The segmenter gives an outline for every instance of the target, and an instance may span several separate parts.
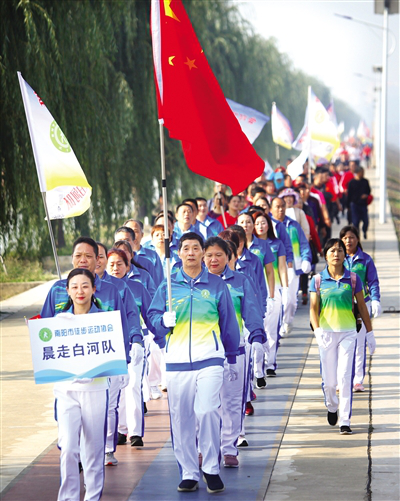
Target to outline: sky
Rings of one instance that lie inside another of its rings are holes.
[[[381,87],[380,74],[373,73],[372,66],[381,66],[383,55],[383,29],[367,26],[355,21],[358,20],[383,26],[383,15],[374,14],[374,0],[235,0],[244,18],[253,26],[254,30],[265,38],[275,37],[279,51],[287,54],[292,61],[295,68],[317,78],[330,88],[333,96],[347,102],[366,122],[372,130],[375,116],[374,107],[378,93],[373,88]],[[400,14],[389,15],[389,28],[388,49],[394,49],[388,60],[388,114],[387,139],[390,144],[399,147],[399,116],[400,112],[399,91],[399,34]],[[336,13],[352,17],[352,21],[335,16]]]

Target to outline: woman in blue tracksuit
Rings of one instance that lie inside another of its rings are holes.
[[[224,366],[224,382],[221,388],[221,406],[220,410],[222,419],[221,440],[221,452],[224,458],[224,467],[239,467],[238,457],[237,442],[241,431],[247,394],[247,384],[245,356],[245,340],[243,330],[244,324],[249,332],[248,341],[252,346],[254,352],[258,352],[260,358],[264,357],[264,350],[262,345],[266,340],[263,324],[263,313],[258,304],[256,293],[247,277],[240,273],[231,270],[228,265],[230,252],[227,242],[219,237],[211,237],[205,243],[205,249],[204,262],[210,273],[220,276],[228,286],[232,299],[240,331],[239,355],[237,359],[239,378],[235,381],[229,381],[229,368],[226,360]]]
[[[108,398],[108,377],[100,377],[95,379],[88,378],[76,379],[72,381],[55,383],[54,387],[55,403],[55,413],[58,426],[58,446],[61,452],[60,457],[61,483],[58,495],[58,501],[80,500],[79,457],[82,452],[86,490],[84,500],[96,501],[101,498],[104,481],[104,452],[105,448]],[[96,306],[94,276],[91,272],[85,269],[76,268],[68,275],[66,288],[70,299],[64,308],[64,312],[57,315],[61,319],[70,315],[76,315],[101,312],[102,310]]]
[[[379,281],[376,268],[370,255],[369,255],[362,250],[358,229],[354,225],[349,225],[342,228],[340,232],[340,238],[344,242],[346,249],[346,254],[345,266],[351,271],[356,273],[362,281],[364,293],[364,298],[369,314],[375,318],[381,314],[380,295]],[[357,335],[357,341],[353,387],[355,392],[364,392],[363,380],[365,376],[366,358],[366,327],[363,323]]]
[[[131,446],[143,446],[144,424],[144,410],[142,388],[142,382],[144,373],[145,361],[143,344],[133,342],[131,356],[132,362],[129,367],[130,376],[130,380],[125,393],[126,401],[126,409],[127,425],[130,438]],[[147,311],[150,305],[152,299],[143,284],[138,281],[128,278],[128,274],[130,267],[128,257],[124,250],[116,248],[112,248],[107,254],[108,260],[107,267],[109,272],[113,277],[123,280],[129,288],[134,296],[137,308],[147,326],[151,325],[147,318]],[[124,428],[126,428],[124,412],[121,412]],[[126,431],[121,425],[119,427],[120,433]]]

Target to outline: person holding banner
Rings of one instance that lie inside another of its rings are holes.
[[[221,278],[208,272],[202,264],[204,253],[204,241],[197,233],[190,232],[183,235],[179,242],[179,256],[182,260],[182,266],[172,278],[172,311],[168,309],[167,283],[165,279],[158,289],[150,307],[148,315],[155,330],[155,342],[165,349],[168,394],[173,450],[178,463],[182,479],[178,487],[178,492],[189,492],[197,490],[200,477],[197,444],[201,450],[203,458],[202,469],[209,493],[222,492],[225,488],[219,475],[220,433],[221,420],[219,413],[221,387],[223,383],[224,361],[226,357],[229,365],[229,379],[234,382],[238,377],[236,358],[239,353],[240,334],[234,308],[228,287]]]
[[[55,414],[58,425],[58,445],[60,452],[61,483],[58,495],[58,501],[80,500],[80,484],[78,464],[81,456],[83,465],[86,490],[85,495],[85,500],[95,501],[101,498],[104,482],[104,466],[103,462],[106,436],[105,432],[107,419],[108,397],[108,377],[93,378],[87,378],[55,383],[54,387],[55,403]],[[61,320],[63,316],[96,313],[103,311],[94,295],[96,290],[94,274],[86,269],[76,268],[69,273],[66,282],[66,291],[68,298],[63,311],[56,316]]]

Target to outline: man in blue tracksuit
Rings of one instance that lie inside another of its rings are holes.
[[[95,241],[88,237],[79,237],[73,244],[72,264],[74,268],[82,268],[87,269],[95,275],[95,283],[96,289],[95,296],[98,300],[103,311],[120,311],[127,361],[130,361],[129,351],[132,342],[142,342],[142,335],[139,316],[137,311],[133,311],[131,321],[128,322],[125,308],[120,295],[116,287],[110,283],[101,280],[95,273],[98,254],[98,247]],[[68,301],[68,295],[66,289],[66,280],[64,279],[56,282],[49,291],[41,312],[41,318],[49,318],[54,316],[58,313],[62,312]]]
[[[231,297],[227,286],[221,278],[210,273],[201,265],[204,252],[204,243],[202,237],[190,231],[182,236],[179,243],[179,256],[182,261],[182,266],[172,278],[172,312],[168,312],[167,284],[165,279],[158,289],[148,312],[148,316],[154,328],[155,340],[160,347],[165,349],[168,394],[173,448],[179,467],[182,480],[178,487],[178,491],[194,491],[198,489],[198,481],[200,477],[196,439],[196,423],[198,427],[199,448],[203,456],[202,469],[209,493],[221,492],[225,488],[219,476],[220,433],[221,419],[219,414],[220,400],[220,392],[223,381],[224,361],[226,357],[229,364],[229,379],[236,380],[238,376],[236,357],[239,352],[240,333]]]
[[[273,218],[283,224],[290,239],[292,250],[293,260],[292,268],[288,263],[288,274],[289,282],[287,303],[284,311],[283,324],[281,331],[281,335],[290,333],[294,317],[297,307],[297,296],[299,285],[299,276],[303,273],[308,274],[311,270],[311,250],[307,239],[299,223],[296,221],[286,216],[286,203],[282,198],[276,197],[271,202],[271,211]]]

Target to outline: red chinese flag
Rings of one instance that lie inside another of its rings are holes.
[[[229,185],[234,194],[241,192],[255,179],[261,175],[264,169],[265,163],[258,155],[242,131],[237,119],[232,112],[203,52],[181,0],[152,0],[151,27],[153,46],[153,56],[157,94],[159,119],[163,120],[172,138],[181,140],[184,153],[188,167],[194,172],[215,181]]]

